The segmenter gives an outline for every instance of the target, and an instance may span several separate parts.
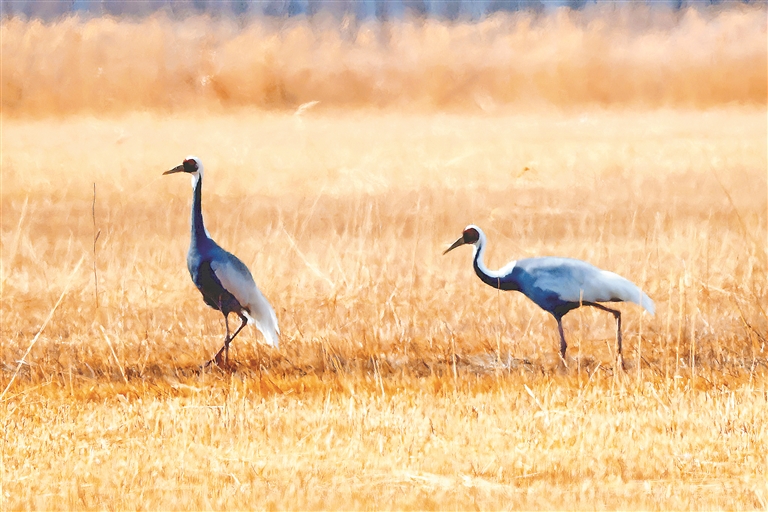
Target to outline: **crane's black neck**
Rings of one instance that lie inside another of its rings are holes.
[[[194,187],[193,196],[193,202],[191,214],[192,238],[197,241],[206,240],[210,238],[204,226],[201,207],[202,187],[202,176],[199,176]]]

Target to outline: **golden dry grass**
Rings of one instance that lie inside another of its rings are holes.
[[[429,111],[437,108],[493,111],[508,105],[531,111],[546,105],[565,107],[632,105],[646,107],[675,106],[703,108],[735,102],[765,106],[767,94],[766,3],[751,7],[673,12],[641,6],[597,9],[573,13],[563,9],[547,16],[527,14],[498,15],[481,22],[447,25],[433,20],[378,24],[321,18],[241,22],[229,19],[189,18],[175,21],[161,16],[130,22],[107,18],[84,20],[70,18],[48,24],[13,19],[2,22],[2,110],[7,114],[38,114],[119,111],[150,108],[176,111],[194,106],[225,110],[245,106],[281,109],[319,100],[320,107],[404,107]]]
[[[509,108],[455,112],[328,108],[302,112],[244,109],[131,112],[131,99],[116,92],[118,110],[41,118],[35,106],[2,119],[2,271],[0,377],[3,393],[0,493],[3,508],[80,509],[421,509],[602,508],[651,509],[764,509],[768,507],[767,330],[767,132],[764,100],[729,106],[712,96],[709,109],[642,109],[629,101],[614,109],[576,108],[564,113],[542,106],[518,114]],[[655,298],[658,314],[651,318],[632,305],[623,306],[627,372],[616,369],[612,318],[597,311],[580,310],[566,316],[569,369],[559,366],[554,320],[518,293],[499,293],[481,283],[472,273],[469,248],[442,257],[442,250],[472,221],[488,233],[491,268],[523,256],[554,254],[578,257],[631,278]],[[233,370],[198,374],[195,368],[219,347],[224,332],[220,314],[205,307],[185,270],[190,186],[184,177],[159,175],[192,152],[206,164],[203,206],[207,227],[218,242],[244,259],[277,312],[283,334],[280,352],[264,347],[251,327],[232,344]],[[98,308],[94,290],[92,198],[96,188]],[[18,362],[35,338],[36,342],[22,366]],[[40,328],[63,295],[42,333]]]
[[[3,385],[65,287],[77,262],[86,259],[4,400],[3,489],[6,507],[69,508],[539,508],[749,508],[765,506],[766,421],[765,118],[760,111],[729,109],[706,112],[605,113],[496,117],[343,114],[300,117],[253,112],[221,117],[136,115],[104,120],[85,117],[56,121],[6,121],[3,139]],[[659,314],[653,319],[625,306],[628,373],[614,372],[612,322],[606,315],[581,310],[566,317],[572,368],[558,369],[554,321],[518,294],[494,292],[472,275],[469,250],[443,257],[440,252],[470,220],[488,229],[492,267],[520,255],[559,254],[580,257],[635,279],[655,298]],[[281,352],[262,347],[251,328],[233,343],[234,372],[197,376],[193,369],[219,346],[223,329],[220,315],[204,306],[184,269],[190,189],[188,179],[159,174],[193,149],[207,165],[204,208],[210,232],[247,261],[278,313],[284,335]],[[97,183],[99,309],[95,305],[92,271],[92,185]]]

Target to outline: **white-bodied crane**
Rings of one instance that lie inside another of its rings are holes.
[[[469,244],[474,245],[473,264],[477,276],[485,283],[497,289],[520,291],[542,309],[550,313],[556,320],[560,337],[560,355],[564,362],[567,348],[561,318],[570,311],[583,306],[591,306],[612,313],[616,319],[618,352],[623,367],[621,321],[621,312],[602,305],[601,302],[632,302],[640,305],[653,315],[656,310],[653,301],[632,282],[612,272],[600,269],[581,260],[557,257],[538,257],[512,261],[497,271],[487,269],[483,261],[486,237],[482,230],[473,224],[464,229],[462,236],[447,249],[444,254],[462,245]]]

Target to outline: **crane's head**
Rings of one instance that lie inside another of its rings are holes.
[[[477,246],[482,243],[484,235],[481,229],[474,225],[469,225],[464,230],[462,236],[455,241],[449,248],[445,250],[443,254],[445,254],[458,247],[467,244],[473,244]]]
[[[192,156],[188,156],[183,162],[182,164],[174,168],[163,173],[164,175],[182,172],[189,174],[192,178],[192,183],[193,187],[202,176],[203,172],[203,166],[199,158]]]

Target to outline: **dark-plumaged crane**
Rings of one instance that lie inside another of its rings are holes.
[[[226,334],[222,348],[205,366],[214,362],[219,366],[222,362],[221,357],[224,353],[224,364],[228,365],[228,352],[230,343],[249,321],[255,324],[269,345],[277,349],[279,332],[276,316],[272,307],[256,285],[250,271],[240,259],[220,247],[211,237],[204,225],[201,208],[203,165],[197,157],[189,156],[182,164],[163,173],[164,175],[183,172],[188,174],[192,177],[193,199],[191,214],[191,240],[187,256],[187,266],[192,279],[207,305],[222,312],[225,320]],[[234,333],[230,334],[228,319],[230,313],[236,313],[241,320],[241,324]]]
[[[616,319],[618,352],[623,367],[621,323],[621,312],[598,303],[605,302],[632,302],[640,305],[653,315],[656,310],[653,301],[632,282],[612,272],[603,270],[581,260],[557,257],[538,257],[512,261],[497,271],[488,270],[483,261],[486,237],[482,230],[473,224],[464,229],[462,236],[447,249],[444,254],[462,245],[474,244],[473,265],[477,276],[485,283],[497,289],[520,291],[541,308],[553,315],[557,323],[560,339],[560,355],[564,362],[567,347],[562,326],[562,317],[570,311],[585,305],[590,306],[612,313]]]

